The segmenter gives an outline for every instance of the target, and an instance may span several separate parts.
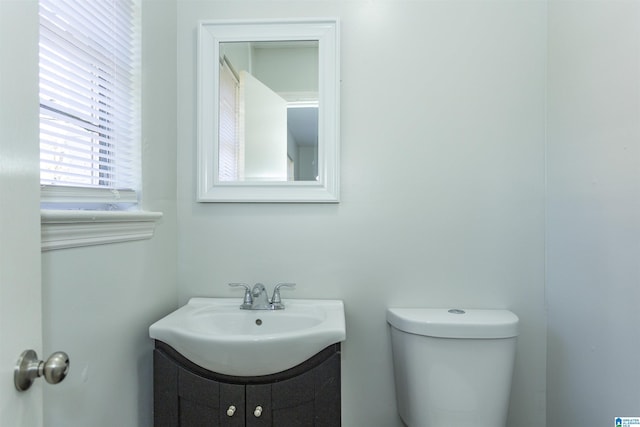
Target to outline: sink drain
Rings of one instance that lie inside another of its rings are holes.
[[[255,322],[255,324],[259,326],[263,324],[261,323],[263,323],[261,319],[256,319]]]

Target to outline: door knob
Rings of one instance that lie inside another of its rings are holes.
[[[15,386],[18,391],[24,391],[28,390],[36,378],[44,376],[46,381],[51,384],[56,384],[65,379],[69,369],[69,356],[63,352],[55,352],[48,358],[46,362],[38,359],[37,353],[33,350],[26,350],[20,356],[16,364],[14,371],[14,382]]]

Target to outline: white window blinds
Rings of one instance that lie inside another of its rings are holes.
[[[238,129],[238,79],[225,58],[220,60],[219,103],[219,172],[219,177],[220,181],[237,181],[240,177],[240,148]]]
[[[139,187],[140,165],[140,45],[140,10],[136,0],[109,0],[97,1],[75,0],[40,0],[40,156],[43,202],[60,202],[79,203],[114,202],[135,203],[137,199],[136,191]]]

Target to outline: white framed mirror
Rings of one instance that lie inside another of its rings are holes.
[[[285,20],[200,21],[198,32],[197,96],[198,130],[198,202],[279,202],[334,203],[339,202],[339,24],[336,18]]]

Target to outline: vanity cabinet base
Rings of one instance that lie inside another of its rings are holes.
[[[209,371],[189,361],[168,345],[156,340],[154,352],[154,427],[213,427],[341,427],[340,344],[333,344],[303,363],[289,370],[275,374],[256,377],[240,377],[224,375]]]

